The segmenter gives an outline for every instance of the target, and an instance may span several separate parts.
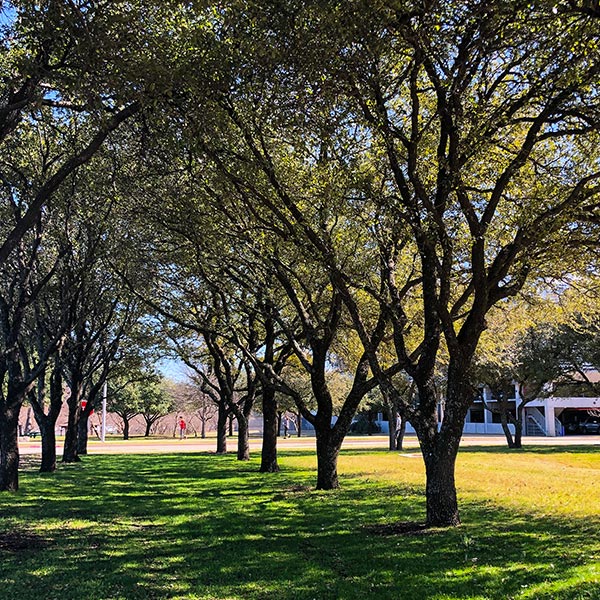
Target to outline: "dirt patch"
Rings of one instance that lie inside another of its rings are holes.
[[[406,521],[387,524],[368,525],[363,528],[372,535],[389,536],[412,536],[427,535],[433,533],[433,529],[427,527],[425,523],[412,521]]]
[[[33,533],[16,530],[18,531],[4,532],[0,532],[0,551],[6,551],[15,553],[43,549],[51,545],[51,541]]]

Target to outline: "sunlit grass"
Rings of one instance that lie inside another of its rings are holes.
[[[309,451],[287,451],[281,456],[282,474],[258,474],[258,458],[240,465],[234,457],[203,454],[92,456],[51,476],[39,476],[32,467],[23,473],[19,493],[0,496],[1,534],[18,533],[25,541],[23,547],[0,546],[0,597],[9,599],[95,599],[102,600],[159,598],[204,599],[380,598],[409,599],[555,599],[600,598],[600,447],[554,449],[546,447],[512,453],[500,448],[467,448],[460,455],[456,471],[464,525],[450,530],[435,530],[415,535],[391,535],[384,525],[424,519],[423,461],[412,451],[403,454],[380,451],[343,451],[339,461],[342,489],[332,492],[315,492],[315,456]]]

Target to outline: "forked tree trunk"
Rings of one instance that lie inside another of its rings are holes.
[[[317,468],[317,489],[322,490],[329,490],[339,488],[339,483],[337,469],[338,458],[341,445],[341,441],[338,441],[336,436],[332,434],[331,430],[322,431],[316,430]]]
[[[19,457],[18,438],[18,418],[21,404],[18,402],[16,406],[12,405],[8,406],[4,405],[0,405],[0,491],[17,491],[19,483],[18,476]]]
[[[266,387],[263,391],[263,434],[260,472],[277,472],[280,470],[277,458],[277,426],[278,422],[277,415],[277,402],[275,396],[275,392],[271,387]]]

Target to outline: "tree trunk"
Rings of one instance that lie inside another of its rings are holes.
[[[4,405],[0,407],[0,491],[18,491],[18,473],[19,459],[18,436],[18,420],[21,403],[17,403],[17,405],[8,406]]]
[[[522,440],[523,422],[522,413],[519,418],[515,420],[515,424],[514,449],[522,449]]]
[[[403,417],[401,417],[400,426],[396,432],[395,447],[396,451],[403,451],[403,441],[405,436],[406,430],[406,419]]]
[[[467,401],[471,389],[463,383],[464,376],[458,369],[450,367],[448,375],[448,381],[446,410],[441,428],[438,432],[437,402],[435,393],[427,382],[419,388],[420,404],[428,409],[420,418],[416,418],[413,424],[417,432],[426,469],[426,524],[431,527],[447,527],[460,525],[460,521],[455,482],[455,464],[467,410],[470,403]]]
[[[205,420],[202,420],[201,423],[201,438],[204,439],[206,438],[206,424]]]
[[[146,425],[144,437],[149,437],[151,432],[152,421],[146,420]]]
[[[302,415],[299,411],[297,414],[297,422],[296,420],[297,426],[297,436],[299,439],[302,435]]]
[[[31,399],[35,418],[42,438],[41,461],[40,472],[54,472],[56,469],[56,423],[60,414],[63,402],[63,394],[62,377],[60,367],[57,363],[53,369],[50,379],[50,405],[47,415],[44,411],[45,383],[45,375],[41,375],[38,385],[37,398]]]
[[[129,440],[129,435],[130,427],[129,418],[123,417],[122,416],[123,424],[123,439],[125,440]]]
[[[81,405],[81,401],[83,397],[83,375],[79,372],[72,372],[69,383],[70,395],[67,401],[68,407],[68,420],[65,438],[62,462],[67,463],[79,462],[81,460],[78,451],[79,446],[78,443],[79,427],[78,426],[82,410]]]
[[[317,464],[317,489],[322,490],[329,490],[339,488],[339,483],[337,471],[337,464],[341,443],[335,439],[330,429],[321,432],[317,427],[316,432]]]
[[[81,411],[80,418],[78,424],[77,450],[79,455],[87,455],[87,450],[89,427],[89,414],[85,411]]]
[[[389,406],[386,402],[385,407],[388,419],[388,447],[390,451],[396,450],[396,439],[397,411],[393,406]]]
[[[244,461],[248,461],[250,458],[249,435],[249,426],[248,419],[242,414],[237,415],[238,429],[238,437],[237,460]]]
[[[77,440],[78,436],[78,427],[72,420],[70,415],[69,417],[69,423],[67,426],[67,430],[65,434],[65,443],[63,451],[63,457],[62,461],[65,463],[79,462],[81,460],[79,457]]]
[[[56,471],[56,445],[55,422],[53,422],[49,419],[45,419],[43,423],[38,422],[42,440],[42,450],[40,472],[50,473]]]
[[[232,437],[234,433],[234,428],[233,423],[234,419],[234,415],[230,413],[228,419],[228,437]]]
[[[227,454],[227,412],[225,408],[221,405],[219,405],[218,413],[217,430],[217,441],[216,454]]]
[[[27,409],[25,426],[24,427],[24,435],[28,435],[32,428],[31,423],[31,414],[32,410],[30,406]]]
[[[277,416],[277,401],[275,397],[275,391],[269,387],[263,390],[263,435],[260,472],[277,472],[280,470],[277,459],[277,425],[278,421]]]
[[[456,454],[447,448],[437,448],[428,451],[423,447],[423,452],[426,469],[426,476],[427,480],[426,489],[427,525],[441,527],[455,526],[460,525],[460,518],[458,508],[454,473]]]
[[[509,427],[507,411],[507,407],[503,406],[501,409],[500,418],[501,424],[505,437],[507,441],[508,448],[515,448],[515,443],[511,432]]]

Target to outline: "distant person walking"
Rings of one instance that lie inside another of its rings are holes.
[[[290,437],[289,428],[290,430],[290,422],[289,417],[285,416],[284,415],[283,422],[284,434],[284,438],[286,438]]]
[[[179,419],[179,425],[180,439],[184,439],[186,436],[186,424],[185,420],[181,417]]]

